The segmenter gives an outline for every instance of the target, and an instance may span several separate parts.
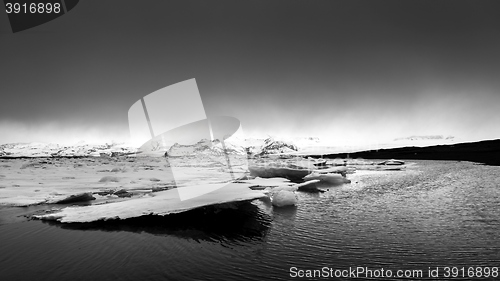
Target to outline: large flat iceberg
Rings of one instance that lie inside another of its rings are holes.
[[[178,190],[174,189],[158,192],[151,195],[125,201],[96,205],[76,207],[68,207],[54,213],[33,216],[36,218],[44,220],[55,220],[64,223],[79,223],[113,219],[124,219],[146,215],[165,215],[182,212],[201,207],[234,202],[248,201],[260,198],[268,197],[263,191],[250,190],[246,184],[230,183],[221,188],[194,198],[182,201],[180,200]],[[195,188],[206,189],[212,189],[210,184],[205,185],[199,185]]]

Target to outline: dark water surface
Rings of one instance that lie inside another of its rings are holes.
[[[120,222],[70,225],[27,220],[22,215],[29,214],[41,207],[0,209],[0,280],[281,280],[300,279],[290,277],[290,267],[306,270],[328,268],[344,270],[350,267],[367,267],[372,270],[387,269],[394,271],[412,269],[423,270],[423,278],[410,278],[405,280],[427,279],[429,267],[500,267],[500,167],[476,165],[469,162],[411,161],[417,163],[405,172],[394,171],[380,176],[353,177],[353,184],[335,188],[321,194],[299,193],[299,206],[279,209],[271,207],[270,202],[258,201],[243,206],[238,210],[224,210],[217,213],[211,209],[194,211],[164,218],[151,217]]]

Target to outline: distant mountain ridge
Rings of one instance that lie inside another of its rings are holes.
[[[165,147],[153,153],[144,150],[143,153],[153,156],[163,156],[166,152],[169,156],[176,157],[188,156],[193,158],[197,155],[216,156],[224,155],[224,150],[227,154],[238,155],[245,155],[263,157],[282,154],[297,155],[323,155],[337,153],[363,151],[377,149],[384,149],[410,147],[425,147],[448,144],[457,144],[466,142],[461,139],[457,139],[451,136],[435,135],[427,136],[413,136],[397,139],[391,143],[383,144],[376,147],[370,146],[363,149],[354,150],[354,148],[344,149],[330,145],[323,146],[326,142],[322,144],[318,138],[299,137],[288,139],[274,137],[260,138],[235,138],[224,141],[224,145],[218,140],[211,141],[207,139],[203,139],[194,144],[184,144],[176,143],[169,147]],[[72,145],[67,145],[40,143],[13,143],[0,145],[0,158],[41,157],[87,157],[131,155],[142,152],[138,148],[122,143],[90,144],[82,142]]]
[[[170,148],[167,152],[168,156],[176,157],[187,156],[205,155],[209,154],[214,155],[223,155],[224,151],[228,154],[232,154],[243,155],[247,154],[257,156],[263,156],[275,154],[284,154],[298,151],[298,147],[291,142],[280,140],[275,140],[272,136],[262,141],[251,140],[250,144],[247,139],[236,143],[225,141],[223,145],[218,139],[211,141],[204,138],[195,144],[191,145],[182,145],[177,143],[170,147]]]
[[[224,154],[224,150],[228,154],[244,155],[246,152],[244,148],[240,146],[235,145],[228,142],[224,142],[224,146],[219,139],[211,141],[207,139],[203,139],[198,142],[192,145],[184,145],[176,143],[170,147],[166,154],[170,157],[194,156],[202,154],[205,155],[214,155],[219,156]]]
[[[446,137],[442,135],[425,135],[423,136],[414,136],[399,138],[394,139],[394,141],[404,141],[411,140],[409,141],[424,140],[452,140],[456,137],[452,136],[446,136]]]
[[[210,156],[219,156],[224,154],[265,156],[275,154],[291,153],[300,150],[295,144],[289,141],[279,140],[270,137],[263,140],[249,140],[247,139],[237,142],[214,140],[203,139],[194,144],[189,145],[176,143],[167,150],[159,151],[158,156],[166,152],[167,156],[178,157],[203,155]],[[137,148],[131,147],[124,144],[88,144],[81,142],[74,145],[64,145],[49,143],[13,143],[0,145],[0,158],[42,157],[89,157],[130,155],[139,152]]]
[[[0,157],[5,158],[36,157],[80,157],[101,156],[105,155],[110,156],[126,155],[136,153],[137,149],[129,147],[122,144],[91,144],[79,143],[75,145],[62,145],[50,143],[49,144],[43,143],[12,143],[10,144],[6,144],[0,145]]]
[[[295,144],[281,140],[276,140],[273,138],[269,138],[265,140],[263,145],[256,152],[255,150],[255,155],[259,156],[263,156],[273,154],[278,154],[295,152],[299,150],[297,146]]]

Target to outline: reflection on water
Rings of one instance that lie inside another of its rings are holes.
[[[239,205],[237,209],[230,208],[210,207],[201,208],[182,213],[165,216],[153,216],[149,215],[125,220],[114,220],[103,222],[62,224],[57,222],[45,221],[45,223],[68,230],[117,232],[124,231],[138,233],[146,233],[159,236],[174,236],[186,239],[192,239],[196,241],[237,241],[260,240],[265,236],[270,226],[271,217],[260,211],[256,205],[248,202],[245,202]]]
[[[357,177],[352,184],[331,188],[325,193],[298,193],[299,201],[296,207],[273,208],[269,202],[257,201],[237,210],[222,210],[216,214],[214,209],[198,210],[164,218],[152,217],[114,222],[69,225],[17,220],[6,221],[4,213],[0,214],[3,222],[0,226],[0,274],[3,280],[87,280],[91,279],[112,280],[289,280],[291,266],[303,269],[320,269],[325,266],[339,270],[359,266],[375,269],[420,269],[427,273],[428,267],[445,266],[500,266],[500,168],[455,162],[415,161],[419,164],[403,173],[395,172],[386,173],[382,176]]]

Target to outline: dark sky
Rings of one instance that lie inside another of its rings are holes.
[[[208,115],[227,115],[239,118],[245,132],[250,135],[317,136],[331,139],[333,143],[371,142],[415,135],[449,135],[476,140],[500,137],[500,1],[451,1],[319,0],[211,1],[108,0],[98,1],[82,1],[69,13],[53,21],[19,33],[12,33],[6,13],[0,14],[0,143],[38,141],[69,142],[81,140],[93,141],[109,139],[124,140],[128,135],[127,110],[140,98],[163,87],[195,77]]]

